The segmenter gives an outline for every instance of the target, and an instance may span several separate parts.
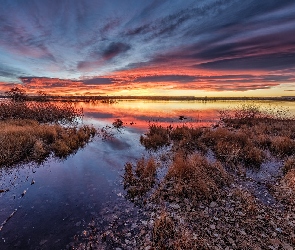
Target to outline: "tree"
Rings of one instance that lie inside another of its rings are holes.
[[[8,91],[5,92],[6,96],[10,98],[13,101],[18,102],[22,102],[26,100],[27,98],[26,92],[25,90],[18,87],[14,87],[12,88]]]

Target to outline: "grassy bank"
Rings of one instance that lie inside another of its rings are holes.
[[[72,124],[76,122],[82,118],[83,114],[82,110],[77,108],[71,103],[47,102],[31,102],[25,101],[19,102],[8,100],[0,102],[0,120],[15,119],[29,119],[34,120],[40,123],[53,123]]]
[[[96,133],[95,129],[91,127],[85,126],[78,128],[73,127],[65,128],[57,124],[41,124],[33,120],[24,119],[22,120],[6,120],[0,122],[0,166],[9,166],[21,162],[31,162],[29,161],[41,162],[47,157],[52,154],[57,157],[63,158],[79,149],[79,148],[84,146]]]
[[[77,126],[83,115],[82,110],[78,109],[70,103],[47,102],[43,100],[39,102],[26,101],[24,94],[17,89],[12,92],[12,98],[0,102],[0,167],[8,167],[20,163],[35,162],[40,163],[50,156],[63,158],[75,152],[82,147],[94,137],[97,132],[93,127],[84,125]]]
[[[129,162],[125,165],[124,184],[128,198],[140,205],[150,214],[149,225],[142,229],[147,233],[138,235],[137,245],[144,248],[155,249],[293,249],[295,245],[295,236],[294,232],[295,218],[294,200],[295,194],[295,120],[287,116],[285,111],[262,111],[255,105],[241,107],[231,112],[221,112],[220,122],[211,128],[196,128],[184,126],[178,127],[164,127],[154,124],[150,126],[146,134],[141,137],[140,141],[149,151],[156,151],[160,148],[165,147],[171,157],[152,157],[148,160],[139,159],[135,164]],[[164,176],[160,177],[156,174],[163,171],[165,167]]]

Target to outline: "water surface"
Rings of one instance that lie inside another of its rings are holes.
[[[112,126],[112,122],[116,119],[121,119],[124,123],[125,128],[121,130],[108,128],[109,132],[113,134],[113,138],[108,140],[97,138],[75,154],[62,161],[50,159],[40,166],[30,165],[1,170],[0,177],[0,190],[10,190],[0,194],[0,225],[15,211],[14,215],[9,219],[0,232],[0,249],[64,249],[68,243],[72,241],[74,236],[84,230],[91,219],[97,217],[102,210],[106,210],[108,202],[115,202],[124,192],[121,183],[124,165],[128,161],[134,161],[147,153],[139,142],[140,135],[147,130],[149,124],[154,122],[167,126],[171,124],[175,126],[185,124],[195,126],[209,126],[218,120],[218,110],[236,107],[241,102],[223,102],[169,101],[160,101],[122,100],[117,103],[111,104],[99,103],[78,103],[78,107],[83,107],[84,113],[83,123],[92,124],[96,127]],[[272,106],[288,108],[291,114],[295,115],[295,105],[291,102],[272,102]],[[270,102],[258,102],[264,107],[268,107]],[[179,119],[184,115],[184,119]]]

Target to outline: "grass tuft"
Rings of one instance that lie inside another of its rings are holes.
[[[217,198],[221,193],[222,188],[229,183],[229,176],[223,167],[219,162],[209,163],[205,157],[199,154],[194,154],[188,157],[186,157],[181,154],[177,154],[172,164],[169,169],[160,192],[162,196],[170,199],[172,197],[188,198],[194,200],[200,200],[204,199],[209,200],[213,200]]]
[[[169,129],[167,128],[162,127],[161,125],[151,124],[150,123],[148,133],[143,136],[140,137],[140,142],[145,148],[149,150],[149,149],[156,150],[164,146],[168,146],[170,144],[169,139]]]
[[[143,158],[139,159],[136,164],[137,165],[133,165],[133,164],[129,162],[125,164],[125,172],[123,177],[124,187],[126,190],[127,188],[127,194],[130,199],[133,200],[137,197],[141,197],[153,187],[155,183],[157,165],[155,160],[154,158],[150,158],[147,160]]]
[[[162,211],[162,212],[156,220],[155,220],[152,233],[153,242],[154,242],[156,249],[173,249],[173,245],[174,241],[177,237],[175,229],[175,224],[172,218],[164,211]]]

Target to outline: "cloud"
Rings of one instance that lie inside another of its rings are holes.
[[[136,86],[147,83],[156,85],[160,82],[163,86],[176,83],[183,87],[210,86],[217,89],[235,89],[247,89],[246,83],[254,89],[263,84],[268,88],[270,82],[278,85],[282,82],[291,82],[294,78],[295,52],[295,0],[276,1],[278,0],[244,1],[240,0],[172,1],[165,0],[161,1],[127,0],[101,1],[86,0],[73,2],[69,1],[48,0],[38,1],[34,0],[20,1],[2,0],[0,14],[0,81],[18,81],[18,76],[44,76],[54,79],[86,79],[78,83],[84,87],[119,84]],[[61,87],[65,82],[46,80],[47,86]],[[77,80],[68,80],[73,86],[77,86]],[[258,77],[258,71],[262,74]]]
[[[107,84],[111,84],[113,83],[111,78],[95,77],[97,78],[88,79],[81,81],[84,83],[82,84],[89,85],[96,85]]]
[[[102,55],[105,60],[109,60],[117,56],[122,53],[126,52],[127,51],[131,48],[131,46],[127,44],[119,42],[112,42],[102,53]]]
[[[215,70],[255,70],[253,71],[260,70],[268,71],[273,70],[280,70],[293,67],[295,68],[295,53],[282,53],[278,54],[273,54],[257,56],[253,56],[242,58],[238,58],[219,60],[211,62],[198,64],[195,66],[198,68],[210,69]]]
[[[47,88],[66,87],[77,87],[82,86],[82,81],[78,81],[66,79],[53,78],[43,77],[20,77],[20,79],[25,86],[31,88]]]
[[[135,80],[135,82],[190,82],[195,80],[197,78],[193,76],[183,75],[157,75],[155,76],[150,76],[140,77]]]
[[[25,74],[18,69],[11,66],[6,66],[8,65],[2,64],[0,62],[0,82],[3,79],[10,81],[15,81],[15,79],[22,75],[24,75]]]

